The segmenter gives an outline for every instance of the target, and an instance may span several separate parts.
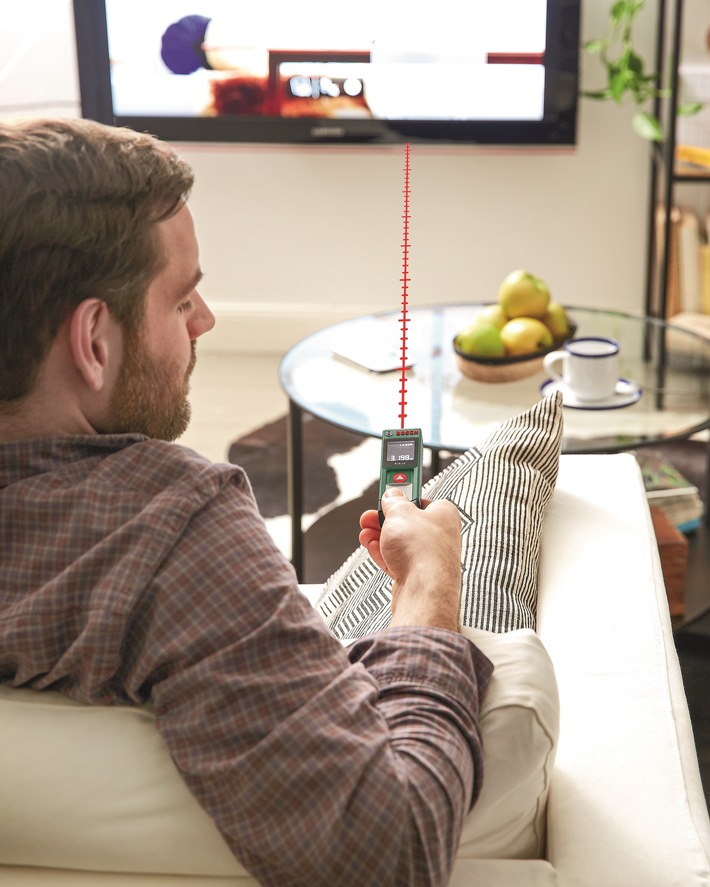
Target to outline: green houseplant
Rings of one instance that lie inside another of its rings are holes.
[[[648,71],[646,64],[633,44],[633,25],[646,0],[615,0],[609,8],[609,29],[603,38],[583,42],[583,49],[598,56],[606,74],[606,85],[603,89],[581,92],[584,97],[600,100],[610,100],[620,105],[629,99],[636,107],[632,120],[632,127],[641,137],[661,143],[664,139],[662,124],[657,116],[647,109],[648,103],[655,98],[669,96],[669,91],[661,86],[661,72]],[[678,105],[678,114],[694,114],[703,107],[702,103]]]

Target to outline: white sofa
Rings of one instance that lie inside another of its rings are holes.
[[[458,859],[450,887],[687,887],[710,884],[710,826],[670,623],[658,556],[640,476],[632,456],[562,456],[557,487],[545,519],[539,575],[538,632],[554,664],[560,700],[560,731],[546,808],[546,848],[538,859]],[[158,800],[164,782],[177,779],[148,713],[134,709],[115,713],[126,725],[107,724],[52,694],[0,689],[0,887],[241,887],[252,882],[233,860],[209,819],[199,808],[178,814],[170,842],[158,840],[151,832],[150,816],[165,815]],[[117,771],[122,767],[121,752],[132,744],[134,732],[155,745],[158,761],[135,787],[122,780],[118,791],[103,783],[115,777],[83,751],[76,752],[85,731],[77,726],[77,717],[93,718],[93,748],[102,749],[102,729]],[[167,871],[157,863],[141,871],[120,871],[127,847],[169,860]],[[104,825],[89,811],[98,792],[123,808]],[[74,784],[63,786],[46,775],[75,754]],[[307,586],[306,593],[314,600],[320,589]],[[67,832],[78,835],[76,842],[67,841]]]

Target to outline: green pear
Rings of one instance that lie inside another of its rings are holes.
[[[554,343],[552,333],[542,321],[536,318],[526,317],[518,317],[509,321],[500,332],[501,337],[507,352],[510,356],[517,356],[529,354],[551,348]]]
[[[570,329],[569,320],[565,309],[561,304],[554,302],[549,302],[548,309],[542,320],[550,330],[553,336],[556,341],[562,341],[570,336]]]
[[[456,344],[461,351],[474,357],[500,357],[505,355],[505,347],[502,340],[500,331],[494,325],[481,323],[475,323],[456,337]]]
[[[508,319],[501,305],[496,303],[487,305],[481,309],[475,318],[474,323],[491,325],[495,327],[499,330],[503,328]]]
[[[540,319],[545,316],[551,297],[550,292],[544,281],[524,270],[517,270],[510,273],[504,280],[499,288],[498,301],[509,320],[521,316]]]

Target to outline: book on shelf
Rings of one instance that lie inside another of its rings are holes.
[[[668,224],[668,255],[666,305],[665,317],[670,318],[682,311],[680,284],[679,251],[679,241],[680,211],[673,206]],[[662,261],[662,246],[664,242],[666,223],[666,213],[663,205],[658,205],[656,209],[655,221],[656,225],[656,281],[660,280]],[[660,297],[657,286],[655,294],[656,310],[660,312]]]
[[[678,234],[679,281],[681,309],[686,312],[700,312],[702,308],[701,255],[701,247],[703,242],[698,215],[693,210],[679,209],[680,214]]]
[[[676,173],[701,176],[710,174],[710,147],[699,146],[684,144],[678,144],[675,150],[675,159]]]
[[[710,315],[710,244],[704,242],[700,247],[701,259],[701,303],[702,313]],[[706,230],[710,230],[707,226],[710,225],[710,219],[706,224]]]
[[[710,245],[707,240],[710,229],[710,211],[702,221],[694,210],[676,207],[672,207],[668,228],[668,257],[666,307],[666,318],[675,320],[677,315],[710,315]],[[660,280],[662,251],[666,230],[664,206],[658,205],[656,211],[656,279]],[[655,293],[656,310],[660,311],[658,287]]]
[[[704,337],[710,339],[710,314],[704,314],[682,312],[677,315],[669,319],[669,323],[673,326],[679,327]]]
[[[634,452],[641,471],[647,498],[650,506],[660,508],[677,528],[683,532],[689,532],[700,526],[703,514],[703,504],[698,490],[676,467],[661,450],[644,448]]]

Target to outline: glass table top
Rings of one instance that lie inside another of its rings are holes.
[[[563,451],[567,453],[614,452],[664,440],[681,439],[710,426],[710,339],[651,318],[613,311],[568,307],[569,314],[577,324],[576,336],[598,335],[616,339],[620,345],[620,376],[634,381],[643,389],[639,400],[623,408],[590,410],[565,408]],[[400,426],[399,311],[360,317],[330,326],[302,340],[286,353],[279,368],[280,382],[292,402],[305,411],[328,422],[379,439],[384,428]],[[452,339],[470,324],[481,304],[468,303],[409,308],[408,355],[413,364],[407,375],[407,426],[422,428],[425,446],[461,453],[505,420],[526,410],[541,397],[541,387],[549,378],[543,369],[526,379],[503,383],[477,382],[462,375],[456,366]],[[390,365],[395,369],[375,372],[341,355],[353,357],[379,369]]]

